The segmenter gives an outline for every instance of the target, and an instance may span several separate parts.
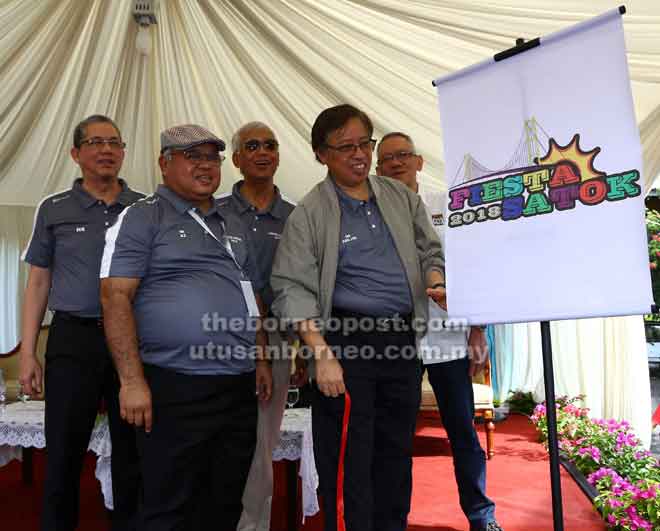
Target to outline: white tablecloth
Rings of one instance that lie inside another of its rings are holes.
[[[43,449],[46,445],[44,427],[44,401],[26,401],[0,406],[0,466],[3,466],[13,459],[22,459],[22,448],[32,447]],[[106,507],[111,510],[113,505],[110,470],[111,445],[108,426],[106,417],[101,417],[93,429],[88,448],[97,455],[97,462],[95,474],[101,485]]]
[[[302,489],[302,509],[303,517],[311,516],[319,512],[318,499],[316,493],[318,485],[318,476],[314,460],[311,415],[311,410],[306,408],[286,409],[281,428],[280,440],[273,452],[273,460],[278,461],[283,459],[292,460],[300,460],[299,476],[301,477]]]
[[[282,424],[280,442],[273,452],[273,460],[300,460],[299,474],[302,482],[302,505],[304,517],[316,514],[319,510],[317,495],[318,477],[314,460],[310,409],[286,409]],[[0,467],[13,459],[21,459],[21,448],[27,447],[44,448],[46,444],[44,432],[44,401],[28,401],[9,404],[0,410]],[[113,506],[110,465],[111,461],[111,444],[107,419],[104,415],[95,425],[88,448],[98,456],[95,474],[101,485],[106,507],[111,510]]]

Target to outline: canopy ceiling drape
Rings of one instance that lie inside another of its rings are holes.
[[[158,24],[150,28],[153,50],[149,56],[139,55],[134,44],[137,28],[131,13],[133,2],[104,0],[0,0],[0,205],[36,205],[42,196],[68,187],[77,170],[68,155],[73,126],[86,115],[101,112],[116,118],[129,145],[123,173],[136,188],[149,193],[160,179],[156,161],[159,131],[176,123],[197,122],[208,126],[227,140],[240,124],[256,119],[272,124],[282,143],[282,163],[276,179],[285,193],[297,200],[324,175],[308,147],[310,126],[321,109],[346,100],[366,110],[375,122],[377,136],[394,129],[410,131],[426,161],[425,178],[443,188],[442,141],[432,79],[481,60],[512,45],[517,37],[531,38],[547,34],[618,5],[623,0],[561,0],[433,1],[365,0],[361,1],[271,0],[191,0],[161,1],[157,7]],[[660,3],[655,0],[632,0],[624,19],[632,85],[645,159],[645,178],[648,184],[660,173]],[[231,164],[224,165],[223,191],[239,177]]]

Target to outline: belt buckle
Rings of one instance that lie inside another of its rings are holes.
[[[390,323],[391,319],[386,317],[380,317],[376,319],[376,323],[379,329],[387,327]]]
[[[390,328],[395,325],[403,322],[403,318],[402,320],[399,316],[394,316],[392,317],[384,317],[378,318],[378,325],[384,327]]]

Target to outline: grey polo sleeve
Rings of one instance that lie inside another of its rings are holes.
[[[47,269],[51,266],[55,248],[55,241],[54,236],[47,224],[46,219],[47,215],[45,205],[47,204],[42,202],[37,209],[32,234],[30,239],[21,257],[26,263]]]
[[[157,229],[157,224],[153,218],[155,207],[138,202],[124,210],[118,217],[116,222],[106,233],[106,238],[100,273],[101,278],[113,277],[140,278],[144,277],[149,266],[154,237]]]
[[[419,195],[413,194],[411,207],[412,211],[415,240],[416,246],[423,274],[425,275],[432,270],[440,271],[444,276],[444,250],[441,242],[436,232],[431,224],[425,207]]]
[[[295,321],[317,318],[321,315],[319,300],[319,265],[317,255],[315,251],[313,234],[307,214],[303,206],[297,206],[287,220],[275,257],[272,268],[271,281],[274,297],[272,308],[273,313],[280,318]]]

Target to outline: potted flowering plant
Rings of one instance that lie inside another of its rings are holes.
[[[610,528],[620,530],[660,529],[660,468],[654,456],[642,448],[641,443],[634,434],[628,422],[589,418],[588,409],[578,406],[585,396],[572,397],[557,397],[557,429],[560,452],[563,458],[573,464],[576,468],[596,490],[593,502]],[[540,432],[542,440],[547,441],[547,422],[545,404],[539,404],[530,418]]]

